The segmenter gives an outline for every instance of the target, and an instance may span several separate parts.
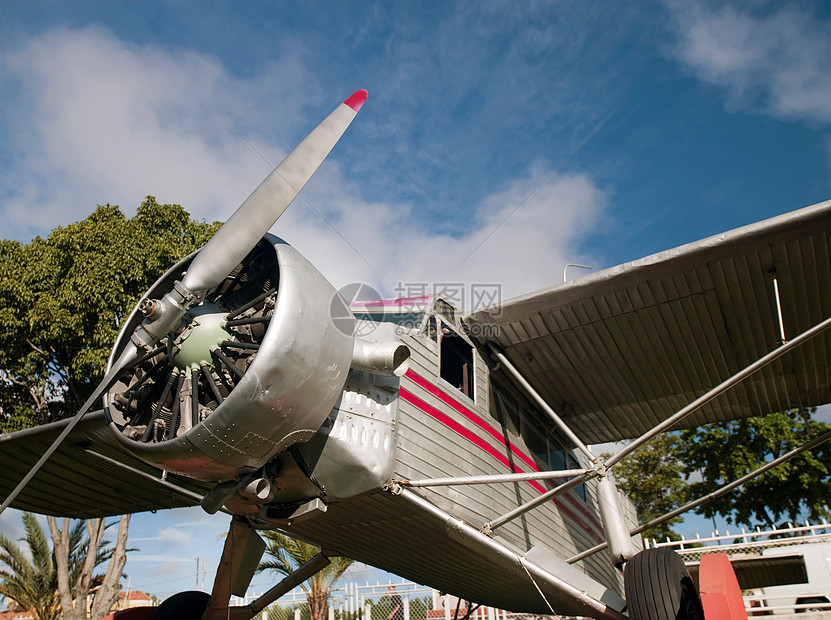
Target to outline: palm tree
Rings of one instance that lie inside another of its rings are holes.
[[[0,561],[6,568],[0,571],[0,593],[15,602],[23,609],[31,613],[35,620],[55,620],[60,613],[60,605],[57,594],[57,576],[52,553],[43,530],[32,513],[24,513],[23,520],[26,535],[22,540],[28,547],[30,559],[21,547],[4,535],[0,535]]]
[[[58,591],[58,578],[54,553],[49,546],[45,532],[33,514],[26,512],[22,518],[25,534],[22,540],[28,548],[28,554],[16,542],[0,534],[0,566],[5,565],[0,571],[0,595],[16,602],[20,608],[31,613],[35,620],[54,620],[61,615],[61,606]],[[69,535],[68,564],[70,583],[75,585],[82,570],[87,553],[89,541],[84,537],[85,525],[83,521],[75,521],[71,526]],[[108,541],[102,541],[96,553],[95,567],[107,561],[113,553]],[[98,585],[102,579],[101,574],[92,576],[91,586]]]
[[[321,551],[315,546],[274,531],[265,531],[264,535],[267,543],[266,556],[258,567],[257,571],[272,570],[286,577]],[[334,585],[354,560],[342,557],[333,557],[331,563],[300,586],[306,594],[310,613],[310,620],[324,620],[327,616],[329,596]]]

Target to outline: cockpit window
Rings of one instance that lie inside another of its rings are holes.
[[[581,467],[572,450],[565,447],[569,444],[554,428],[549,426],[548,431],[544,431],[544,427],[540,422],[541,413],[524,411],[522,415],[522,435],[529,449],[535,457],[538,464],[543,469],[555,470],[578,469]],[[585,501],[585,485],[581,484],[573,490]],[[563,481],[554,481],[555,486]]]
[[[442,299],[436,299],[435,304],[435,310],[451,324],[456,324],[457,310],[451,305]]]
[[[439,341],[438,340],[438,321],[434,315],[430,315],[427,320],[424,327],[423,334],[435,342]]]
[[[440,351],[440,377],[457,389],[470,399],[474,399],[474,384],[473,347],[447,326],[442,326],[441,330]]]

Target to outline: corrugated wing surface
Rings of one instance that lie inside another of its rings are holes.
[[[637,437],[702,394],[778,346],[781,340],[773,282],[774,272],[779,286],[786,339],[791,338],[831,316],[831,202],[826,202],[597,273],[472,314],[465,319],[477,334],[492,334],[481,341],[498,346],[587,444]],[[831,402],[831,333],[826,331],[687,418],[684,427]]]
[[[162,473],[126,453],[115,440],[107,427],[103,411],[87,414],[12,504],[14,508],[63,517],[90,518],[194,505],[198,502],[137,474],[95,456],[89,450],[118,461],[158,479]],[[0,496],[5,498],[28,472],[63,429],[68,421],[63,421],[11,434],[0,435],[0,464],[3,474],[0,478]],[[167,482],[203,496],[210,487],[192,480],[169,474]]]

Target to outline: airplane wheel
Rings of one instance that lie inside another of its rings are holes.
[[[173,595],[160,604],[150,617],[150,620],[200,620],[208,604],[210,597],[208,593],[197,591],[185,591]]]
[[[797,604],[817,604],[817,607],[802,608],[794,610],[797,613],[804,613],[823,612],[828,611],[828,605],[829,601],[824,597],[809,597],[811,598],[800,599],[796,600]]]
[[[664,548],[643,550],[626,563],[624,573],[624,583],[629,619],[634,620],[704,620],[703,609],[694,584],[682,560],[674,551]]]

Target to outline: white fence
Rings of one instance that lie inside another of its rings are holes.
[[[803,526],[787,525],[789,527],[750,531],[744,529],[732,535],[729,531],[722,535],[717,531],[709,537],[701,537],[656,543],[653,539],[652,547],[672,547],[688,565],[698,563],[702,555],[715,552],[724,552],[733,561],[756,558],[769,558],[772,562],[778,555],[802,556],[808,582],[764,587],[744,592],[745,606],[749,615],[802,613],[808,611],[818,611],[831,612],[831,524],[825,521],[820,524],[807,523]]]
[[[410,582],[403,581],[360,585],[354,582],[345,584],[331,592],[328,608],[328,620],[389,620],[392,611],[390,586],[394,586],[396,595],[401,598],[402,616],[396,616],[405,620],[461,620],[467,616],[469,620],[515,620],[524,616],[488,607],[478,606],[468,609],[468,603],[453,597],[444,595],[433,589]],[[310,616],[306,594],[298,588],[289,593],[267,608],[258,616],[258,620],[309,620]],[[253,594],[244,598],[232,597],[231,605],[244,605],[252,602],[259,595]]]

